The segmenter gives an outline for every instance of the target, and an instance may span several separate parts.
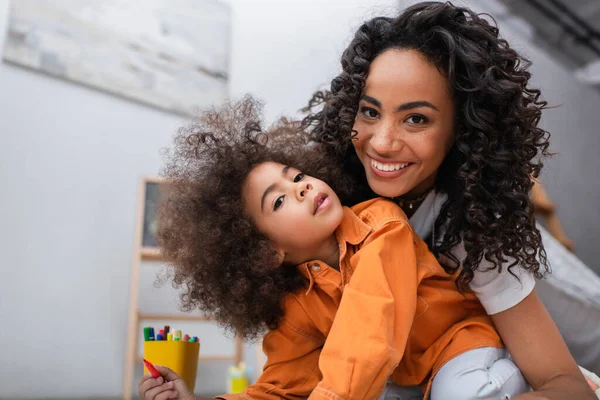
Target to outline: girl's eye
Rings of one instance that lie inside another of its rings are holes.
[[[274,211],[276,211],[283,205],[284,199],[285,196],[280,196],[275,200],[274,207]]]
[[[365,117],[370,118],[377,118],[379,114],[378,114],[377,110],[374,109],[370,107],[362,107],[360,110],[360,111]]]
[[[409,116],[406,120],[408,123],[415,124],[421,124],[426,123],[428,122],[428,118],[422,115],[420,115],[416,114],[418,115],[413,115]]]
[[[304,174],[302,173],[297,174],[294,178],[293,181],[294,182],[298,182],[304,178]]]

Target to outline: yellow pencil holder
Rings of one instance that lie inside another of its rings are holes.
[[[195,384],[197,371],[200,346],[200,342],[174,341],[160,340],[162,341],[144,341],[144,358],[151,363],[155,365],[164,366],[169,368],[182,377],[189,389],[193,392]],[[144,365],[144,373],[149,372]]]

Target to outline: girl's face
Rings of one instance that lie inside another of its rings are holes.
[[[325,182],[303,174],[298,169],[273,162],[265,162],[255,167],[248,176],[242,191],[243,199],[247,212],[257,225],[258,230],[266,236],[280,252],[285,262],[292,264],[298,264],[325,256],[324,251],[329,249],[333,235],[343,218],[343,209],[339,198]]]
[[[358,133],[353,143],[357,154],[365,169],[368,183],[372,190],[380,196],[389,197],[404,196],[408,198],[418,197],[433,186],[438,169],[452,146],[454,135],[454,103],[445,78],[419,51],[390,49],[377,56],[371,64],[354,123],[354,130]]]

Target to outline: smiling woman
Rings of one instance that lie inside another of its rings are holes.
[[[426,193],[433,187],[438,170],[454,141],[454,105],[445,77],[418,51],[392,49],[383,53],[373,61],[361,98],[353,129],[356,133],[354,144],[355,152],[364,166],[368,183],[372,190],[385,197],[396,197],[401,192],[404,199],[415,199]]]
[[[475,293],[496,325],[512,357],[536,393],[518,395],[519,399],[542,397],[555,399],[594,398],[558,330],[535,291],[535,278],[541,278],[550,269],[543,243],[533,215],[534,208],[529,196],[533,178],[537,177],[542,167],[542,156],[547,155],[549,133],[538,126],[546,102],[541,99],[541,91],[530,86],[529,61],[512,48],[486,16],[446,2],[422,2],[407,8],[394,18],[375,17],[361,25],[341,57],[342,72],[332,80],[330,91],[317,92],[310,101],[304,127],[311,130],[316,141],[328,147],[331,158],[357,180],[356,194],[350,205],[378,195],[394,199],[411,218],[410,222],[448,271],[458,271],[457,284],[461,289]],[[480,360],[474,370],[488,370],[488,363]]]

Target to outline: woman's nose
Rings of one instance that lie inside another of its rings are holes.
[[[308,182],[301,182],[297,185],[296,192],[298,200],[304,200],[304,199],[308,192],[312,190],[313,188],[312,184]]]
[[[370,139],[371,148],[377,153],[381,155],[385,155],[389,153],[400,151],[404,144],[402,137],[402,134],[398,128],[390,124],[383,124],[380,126],[376,127]]]

